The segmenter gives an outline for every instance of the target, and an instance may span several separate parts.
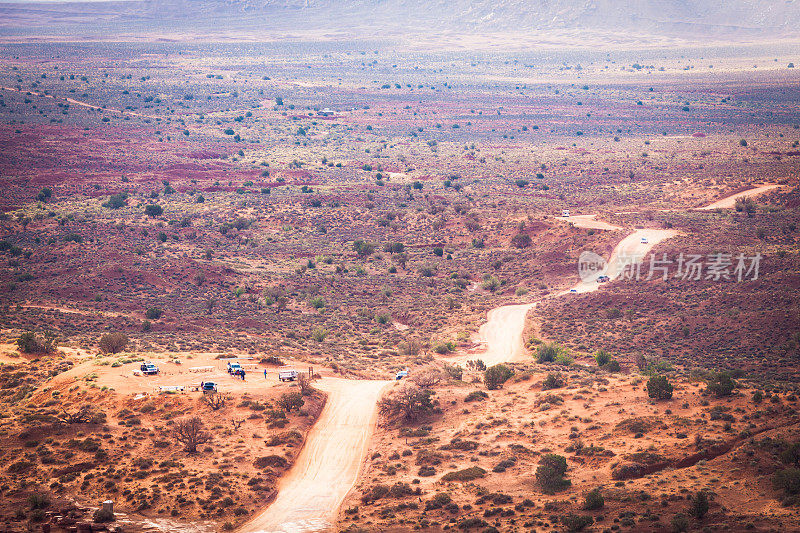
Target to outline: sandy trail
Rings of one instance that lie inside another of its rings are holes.
[[[328,393],[328,399],[319,419],[309,434],[304,447],[295,464],[286,477],[281,481],[277,498],[264,512],[254,518],[242,531],[263,533],[270,532],[288,533],[322,531],[331,529],[341,503],[355,482],[377,420],[377,402],[384,388],[391,382],[351,380],[336,378],[323,378],[315,383],[315,387]]]
[[[603,221],[596,220],[598,214],[587,214],[585,215],[573,215],[569,217],[560,217],[559,219],[573,224],[575,227],[591,229],[608,230],[610,231],[623,229],[622,228]]]
[[[695,209],[699,210],[726,209],[730,209],[735,207],[735,203],[737,199],[755,196],[762,194],[766,192],[780,187],[780,185],[774,184],[766,184],[727,197],[716,201],[708,205],[701,207]]]

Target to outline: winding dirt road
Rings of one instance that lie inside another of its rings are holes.
[[[324,531],[332,528],[340,505],[357,479],[377,418],[377,401],[391,381],[363,381],[324,377],[314,385],[328,393],[327,403],[294,466],[280,484],[278,497],[267,509],[242,528],[245,533],[295,533]],[[479,328],[478,337],[485,345],[484,351],[447,359],[451,362],[464,364],[467,360],[481,358],[487,366],[522,359],[525,354],[521,338],[528,311],[535,306],[536,302],[502,306],[489,311],[486,323]],[[642,229],[635,231],[620,241],[610,256],[605,273],[613,280],[620,276],[628,259],[643,259],[655,245],[676,235],[675,230]],[[765,185],[720,200],[700,209],[732,208],[737,198],[758,195],[778,185]],[[578,215],[576,225],[601,229],[622,229],[594,219],[595,215]],[[558,294],[585,293],[597,290],[603,285],[592,279]]]
[[[612,280],[619,278],[628,263],[643,259],[655,245],[678,234],[675,230],[642,229],[635,231],[620,241],[614,249],[608,261],[605,273]],[[582,281],[570,289],[558,294],[561,295],[575,292],[580,293],[596,291],[602,285],[593,279],[588,281]]]
[[[708,205],[696,209],[698,210],[727,209],[734,208],[736,200],[742,198],[756,196],[779,187],[781,185],[773,184],[767,184],[762,186],[761,186],[738,193],[716,201]]]
[[[355,482],[377,420],[377,402],[384,388],[391,382],[381,381],[351,380],[336,378],[323,378],[315,383],[315,387],[328,393],[328,400],[318,420],[308,436],[306,443],[295,464],[286,477],[281,481],[277,498],[269,507],[244,527],[242,531],[263,533],[270,532],[292,533],[323,531],[330,529],[341,503]]]
[[[621,227],[602,221],[596,219],[598,215],[596,214],[587,214],[583,215],[573,215],[569,217],[559,217],[559,219],[573,224],[577,228],[595,229],[612,231],[622,229]]]

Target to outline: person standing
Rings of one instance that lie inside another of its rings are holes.
[[[267,370],[265,367],[264,372],[264,378],[267,379]]]

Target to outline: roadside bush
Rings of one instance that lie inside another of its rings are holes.
[[[657,375],[650,378],[647,383],[648,396],[657,400],[667,399],[671,399],[673,394],[673,387],[665,375]]]
[[[294,409],[299,410],[305,403],[301,393],[297,392],[286,392],[281,395],[277,402],[278,406],[285,410],[285,411],[290,412]]]
[[[543,492],[551,494],[568,486],[572,483],[564,478],[567,468],[566,459],[562,456],[554,454],[546,454],[541,460],[535,474],[536,480]]]
[[[129,341],[128,337],[123,333],[118,332],[114,333],[109,333],[102,336],[99,342],[100,350],[105,353],[114,354],[118,353],[124,350]]]
[[[151,307],[146,310],[145,315],[147,319],[152,320],[157,320],[162,316],[163,312],[161,309],[155,307]]]
[[[484,373],[484,380],[486,385],[489,390],[494,390],[502,388],[503,383],[513,376],[514,372],[507,365],[499,364],[486,369]]]
[[[421,416],[432,411],[435,406],[433,399],[433,392],[429,390],[425,390],[413,383],[407,382],[398,387],[393,390],[379,401],[378,406],[380,414],[391,419],[398,418],[406,422],[412,421],[417,419]]]
[[[583,509],[588,510],[596,510],[604,508],[604,498],[599,488],[595,488],[586,495],[583,507]]]
[[[536,359],[538,363],[546,363],[555,362],[557,357],[563,353],[564,353],[564,349],[555,343],[543,343],[537,346]]]

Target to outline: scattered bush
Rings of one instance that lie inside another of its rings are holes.
[[[27,331],[17,339],[16,343],[20,352],[32,354],[39,353],[51,353],[55,351],[57,347],[57,340],[55,334],[51,332],[44,332],[41,338],[31,331]]]

